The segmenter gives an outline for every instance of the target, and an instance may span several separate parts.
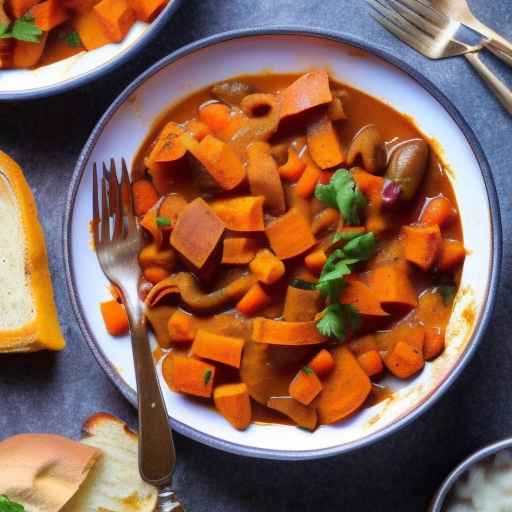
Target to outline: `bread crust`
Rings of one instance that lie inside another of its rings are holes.
[[[55,305],[44,236],[38,216],[36,205],[30,189],[18,164],[0,150],[0,174],[4,175],[13,189],[19,207],[20,219],[26,242],[26,265],[29,275],[29,286],[32,296],[35,314],[32,321],[17,329],[0,331],[0,352],[28,352],[46,349],[53,350],[62,350],[65,346],[65,341],[62,334]]]

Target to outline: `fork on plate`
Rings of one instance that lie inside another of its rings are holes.
[[[120,290],[129,321],[137,387],[139,426],[139,470],[143,480],[159,488],[158,511],[165,512],[184,512],[182,507],[170,489],[176,458],[171,430],[165,405],[157,378],[146,327],[143,305],[139,299],[138,288],[141,273],[138,261],[138,255],[144,245],[143,233],[134,212],[132,189],[124,157],[121,161],[121,179],[119,183],[114,159],[110,159],[110,167],[102,163],[101,192],[98,186],[98,172],[96,162],[93,166],[92,228],[95,247],[100,266],[108,280]]]
[[[373,7],[372,16],[390,32],[420,53],[431,59],[440,59],[459,56],[464,56],[484,80],[507,111],[512,115],[512,92],[480,59],[478,52],[482,49],[482,45],[470,45],[456,39],[455,35],[461,24],[451,19],[444,14],[419,0],[366,0]]]

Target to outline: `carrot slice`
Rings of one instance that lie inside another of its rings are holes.
[[[290,384],[289,391],[290,396],[304,405],[309,405],[322,389],[322,384],[313,370],[308,367],[303,367],[296,375]]]
[[[308,165],[298,181],[295,187],[295,193],[300,197],[304,199],[308,199],[312,195],[322,173],[319,168],[314,165]]]
[[[69,15],[65,9],[61,6],[57,0],[46,0],[34,6],[30,9],[30,13],[33,17],[36,25],[45,32],[48,32],[57,26],[69,19]]]
[[[280,94],[280,121],[288,116],[298,114],[320,105],[328,103],[332,101],[332,96],[329,85],[329,78],[326,70],[318,70],[306,74],[297,79],[287,88]]]
[[[215,406],[220,413],[238,430],[244,430],[250,425],[252,417],[252,410],[247,387],[243,382],[236,384],[227,384],[219,386],[214,389],[213,397]]]
[[[307,128],[307,141],[309,153],[317,165],[322,169],[328,169],[342,164],[345,159],[339,140],[332,123],[326,113],[322,113]]]
[[[320,350],[308,364],[307,366],[313,370],[320,378],[324,377],[331,372],[334,367],[334,360],[330,352],[325,349]]]
[[[257,239],[246,237],[234,237],[230,238],[224,238],[223,247],[222,264],[231,264],[242,265],[250,263],[254,258],[261,247],[260,243]]]
[[[161,247],[163,242],[163,238],[162,229],[158,226],[157,221],[159,211],[158,204],[154,204],[144,215],[141,221],[140,220],[140,225],[143,227],[152,235],[154,243],[157,248]]]
[[[144,269],[143,274],[145,280],[153,284],[157,284],[158,282],[162,281],[170,276],[169,272],[165,269],[161,267],[155,266]]]
[[[319,274],[327,260],[327,256],[325,252],[321,249],[308,254],[305,258],[304,262],[307,268],[312,272],[316,274]]]
[[[429,328],[425,330],[425,338],[423,348],[423,356],[426,361],[432,360],[439,356],[444,350],[445,346],[445,337],[439,328]]]
[[[339,346],[334,351],[334,368],[323,382],[323,389],[319,397],[317,404],[317,409],[321,424],[328,424],[336,422],[347,417],[361,407],[372,389],[371,381],[359,364],[353,354],[344,346]]]
[[[340,299],[340,304],[350,304],[361,314],[375,316],[388,316],[388,313],[382,309],[379,299],[375,294],[373,290],[361,281],[353,278],[347,281],[347,285],[341,294]]]
[[[39,61],[45,49],[48,35],[45,32],[37,43],[17,40],[15,41],[12,55],[12,66],[15,68],[30,68],[36,65]]]
[[[192,315],[186,313],[180,310],[176,310],[170,317],[168,323],[168,329],[170,340],[175,343],[190,342],[193,340],[197,331],[197,327],[195,319]]]
[[[203,397],[210,397],[212,393],[213,385],[215,374],[215,367],[203,361],[171,352],[163,361],[162,366],[162,373],[165,380],[168,385],[173,391]]]
[[[299,288],[293,286],[289,286],[286,295],[283,316],[284,320],[288,322],[301,322],[314,320],[321,308],[321,297],[319,291],[315,290],[307,290]]]
[[[378,351],[374,350],[360,355],[357,359],[359,364],[366,374],[370,377],[381,374],[383,370],[383,364],[382,359]]]
[[[447,271],[452,269],[463,262],[466,255],[466,251],[462,243],[456,240],[444,239],[442,241],[437,264],[438,268],[443,271]]]
[[[246,196],[227,199],[221,199],[211,202],[210,206],[217,215],[225,224],[227,229],[234,231],[238,231],[251,232],[264,230],[263,208],[264,198],[261,196]]]
[[[285,274],[285,267],[282,261],[275,256],[269,249],[262,249],[257,254],[255,258],[250,262],[249,267],[251,271],[260,282],[269,285],[273,284],[279,280]]]
[[[432,226],[437,225],[441,227],[448,223],[455,218],[456,212],[450,200],[442,195],[430,199],[423,209],[420,216],[420,222],[426,226]]]
[[[158,163],[175,161],[183,157],[186,152],[186,148],[181,142],[180,136],[184,133],[183,129],[176,123],[171,121],[164,126],[157,137],[155,142],[145,162],[148,167],[151,168],[153,163],[158,162]]]
[[[417,307],[417,295],[404,267],[393,263],[377,267],[373,272],[370,279],[370,287],[373,291],[381,304],[398,304],[413,307]]]
[[[97,13],[93,10],[88,11],[78,15],[74,20],[73,24],[80,37],[80,39],[84,47],[89,51],[104,46],[113,42],[113,41],[106,33]]]
[[[153,184],[148,179],[141,179],[134,182],[132,186],[132,190],[134,203],[134,208],[136,215],[141,216],[147,213],[155,204],[158,200],[158,194]]]
[[[427,271],[433,264],[438,256],[442,240],[439,225],[434,225],[425,227],[421,226],[403,226],[402,231],[404,238],[405,259],[415,264],[424,271]]]
[[[255,342],[279,345],[287,345],[298,346],[319,344],[324,342],[328,339],[320,334],[317,329],[315,321],[295,322],[291,322],[261,318],[255,318],[252,323],[252,338]]]
[[[306,166],[306,164],[300,160],[295,150],[291,146],[288,149],[288,158],[287,162],[279,167],[278,171],[282,179],[293,182],[298,180],[301,176]]]
[[[266,235],[270,243],[272,249],[278,258],[282,260],[294,257],[310,249],[316,242],[311,230],[310,224],[307,220],[297,208],[291,208],[287,213],[268,224],[265,230]]]
[[[128,333],[129,327],[128,317],[124,306],[115,300],[111,300],[100,304],[101,313],[108,333],[112,336],[122,336]]]
[[[200,357],[213,360],[219,362],[238,368],[240,367],[242,350],[244,345],[244,339],[233,337],[219,335],[200,329],[195,333],[194,341],[192,346],[191,353]]]
[[[219,102],[211,102],[200,108],[199,113],[199,119],[208,126],[214,135],[224,141],[228,141],[241,127],[247,120],[242,114],[233,114],[228,106]]]
[[[366,229],[375,233],[380,233],[388,228],[388,223],[382,212],[382,203],[383,205],[382,192],[385,181],[383,177],[373,175],[359,168],[352,170],[352,176],[359,188],[368,197],[368,203],[366,209]]]
[[[135,21],[135,13],[126,0],[102,0],[94,6],[94,10],[98,16],[101,24],[102,24],[106,33],[111,40],[118,43],[122,41],[125,37]]]
[[[387,367],[392,374],[401,379],[406,379],[421,371],[424,365],[424,361],[423,356],[420,350],[404,342],[399,341],[385,358],[384,361]]]
[[[268,305],[271,301],[270,296],[264,291],[259,283],[254,283],[238,303],[236,306],[237,310],[246,316],[252,316],[259,310]]]
[[[181,214],[185,209],[188,204],[184,197],[178,194],[170,194],[164,198],[162,202],[159,207],[158,216],[166,220],[170,221],[170,226],[163,226],[163,229],[171,229],[176,223],[178,219]]]
[[[186,130],[195,140],[201,141],[205,137],[212,134],[211,130],[207,124],[201,121],[195,119],[191,119],[186,125]]]

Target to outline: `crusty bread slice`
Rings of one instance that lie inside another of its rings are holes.
[[[87,480],[78,492],[64,508],[62,512],[97,512],[101,511],[116,512],[153,512],[156,506],[157,498],[157,492],[156,488],[143,482],[140,476],[138,468],[138,442],[137,435],[130,430],[124,422],[115,417],[105,413],[98,413],[88,418],[83,427],[85,436],[82,443],[100,450],[104,454],[91,471]]]
[[[0,442],[0,495],[5,495],[11,500],[24,506],[26,512],[58,512],[75,493],[86,478],[91,468],[100,456],[100,450],[60,436],[45,434],[20,434]]]
[[[0,151],[0,335],[0,352],[24,352],[44,349],[61,350],[65,344],[58,321],[49,271],[43,231],[39,222],[35,203],[31,192],[20,168],[13,160]]]

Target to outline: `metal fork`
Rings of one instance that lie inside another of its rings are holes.
[[[480,60],[478,53],[482,45],[468,45],[454,38],[460,24],[419,0],[366,0],[373,7],[372,16],[389,31],[420,53],[431,59],[441,59],[463,55],[475,69],[494,93],[500,102],[508,112],[512,115],[512,91]]]
[[[121,181],[118,182],[115,161],[111,158],[109,170],[103,162],[103,176],[101,180],[101,212],[98,203],[98,175],[96,162],[93,166],[93,193],[92,202],[93,214],[92,225],[94,242],[99,263],[108,280],[120,290],[129,321],[137,387],[139,427],[139,470],[143,480],[159,488],[158,510],[164,512],[183,512],[181,505],[177,502],[174,494],[170,489],[176,458],[172,435],[167,413],[157,378],[146,328],[143,306],[139,298],[138,289],[140,274],[138,255],[144,245],[142,230],[135,217],[132,190],[124,157],[121,163],[122,170]]]

